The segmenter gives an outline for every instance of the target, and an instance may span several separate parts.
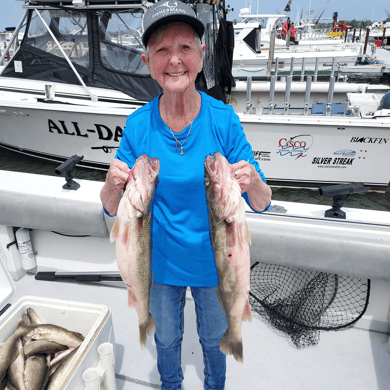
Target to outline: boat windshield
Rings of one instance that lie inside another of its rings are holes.
[[[88,24],[86,14],[77,11],[53,10],[45,10],[39,11],[42,19],[39,17],[36,10],[34,10],[28,31],[26,43],[33,47],[56,56],[63,58],[63,55],[58,45],[52,36],[48,31],[42,20],[43,19],[66,54],[73,62],[85,67],[89,67],[89,52],[88,29]]]
[[[104,67],[109,69],[127,73],[133,73],[143,75],[148,75],[149,71],[147,67],[141,59],[141,55],[144,51],[141,39],[142,15],[143,10],[131,9],[130,10],[112,11],[104,11],[99,16],[99,39],[101,60]]]

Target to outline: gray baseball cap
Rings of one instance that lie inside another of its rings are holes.
[[[149,8],[146,12],[143,19],[143,24],[144,32],[142,36],[142,40],[145,48],[153,32],[154,32],[161,26],[173,22],[181,22],[190,25],[201,39],[204,32],[204,25],[196,16],[195,12],[188,6],[179,0],[160,0]]]

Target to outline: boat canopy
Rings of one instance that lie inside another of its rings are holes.
[[[31,0],[25,8],[29,9],[26,33],[19,49],[3,71],[2,76],[6,77],[23,78],[80,85],[77,75],[70,65],[70,61],[86,86],[119,90],[138,100],[149,101],[160,93],[161,89],[157,82],[151,78],[147,67],[141,59],[144,48],[141,40],[143,15],[146,9],[140,1],[118,0],[113,1],[101,0]],[[225,92],[230,93],[232,83],[231,68],[234,43],[232,26],[212,4],[196,4],[196,13],[206,26],[205,36],[206,50],[204,61],[204,69],[197,79],[197,88],[221,100],[225,100]],[[84,6],[74,6],[82,1]]]

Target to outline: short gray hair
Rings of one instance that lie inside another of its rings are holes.
[[[164,31],[169,25],[171,23],[169,23],[159,26],[157,29],[153,34],[156,33],[157,35],[156,40],[160,40],[162,39],[162,35]],[[201,49],[201,40],[198,34],[191,28],[192,32],[193,31],[195,39],[198,45],[199,50],[202,55],[202,59],[203,57],[203,53]],[[150,48],[149,46],[150,38],[145,49],[145,51],[147,55],[147,61],[149,57],[149,52]]]

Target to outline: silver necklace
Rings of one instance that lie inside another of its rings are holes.
[[[178,142],[181,148],[180,155],[184,155],[185,153],[183,149],[183,146],[185,142],[189,136],[192,128],[193,120],[195,119],[193,119],[190,124],[190,128],[186,137],[183,142],[181,142],[177,139],[172,130],[169,124],[168,123],[169,130],[170,128],[171,133],[175,140],[175,149],[177,152],[177,146]],[[166,101],[164,98],[165,104],[165,111],[167,120],[168,122],[167,110],[167,106]],[[196,108],[196,103],[194,106],[193,116]],[[174,116],[173,118],[175,118]]]

